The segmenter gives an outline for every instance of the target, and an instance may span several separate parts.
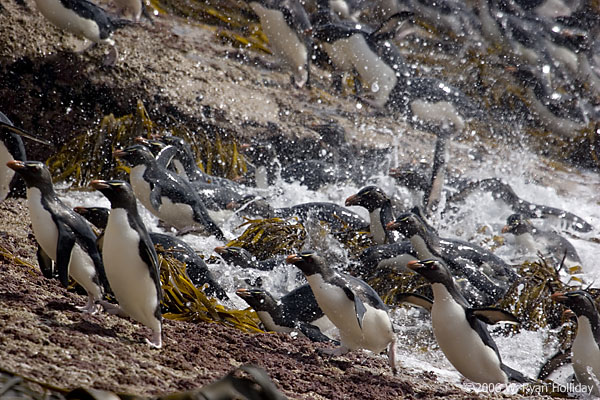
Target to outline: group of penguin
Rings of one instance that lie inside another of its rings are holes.
[[[226,239],[191,183],[205,180],[200,187],[227,188],[240,202],[248,197],[238,192],[237,183],[202,173],[193,178],[196,164],[184,168],[188,144],[179,138],[162,137],[154,139],[136,139],[137,143],[115,152],[114,156],[130,164],[130,182],[111,180],[93,180],[89,186],[99,191],[111,202],[110,210],[95,207],[71,209],[61,201],[54,189],[48,168],[41,162],[12,159],[5,164],[25,181],[33,232],[39,245],[38,260],[43,273],[47,278],[57,277],[66,286],[70,277],[86,290],[89,300],[80,310],[87,313],[107,312],[130,317],[153,330],[149,344],[155,347],[162,346],[161,288],[157,248],[178,249],[175,253],[183,253],[188,273],[200,275],[193,281],[211,294],[224,300],[228,296],[210,274],[203,261],[194,261],[195,252],[183,241],[172,235],[148,232],[137,208],[137,200],[169,227],[175,227],[180,234],[194,232]],[[350,220],[356,223],[353,230],[369,229],[376,246],[366,249],[358,263],[364,268],[380,269],[383,260],[400,270],[411,270],[423,276],[431,285],[433,299],[414,293],[399,293],[395,300],[423,307],[430,312],[434,335],[444,355],[462,375],[475,382],[498,383],[533,381],[503,363],[498,350],[485,325],[501,322],[518,323],[518,319],[510,313],[490,306],[506,292],[506,287],[518,278],[510,266],[487,250],[467,242],[439,238],[422,211],[430,201],[424,198],[423,205],[395,217],[391,199],[377,186],[368,186],[346,199],[345,206],[361,206],[369,210],[370,222],[361,225],[352,211],[332,203],[307,203],[292,207],[289,214],[304,220],[314,217],[322,221]],[[254,308],[267,330],[286,332],[299,331],[312,340],[337,344],[333,350],[322,350],[326,354],[341,355],[350,350],[365,349],[378,353],[387,350],[390,367],[396,372],[396,335],[387,307],[376,292],[364,280],[340,271],[314,250],[305,250],[275,261],[294,265],[302,271],[307,283],[276,301],[265,289],[254,287],[237,289],[236,294]],[[553,294],[553,299],[570,307],[578,318],[578,334],[573,346],[573,365],[578,381],[594,386],[594,393],[598,393],[593,374],[598,373],[598,333],[600,322],[593,298],[585,290]],[[273,269],[273,264],[258,261],[244,249],[224,246],[214,249],[226,262],[246,268]],[[513,215],[508,218],[506,231],[532,233],[527,219]],[[7,122],[1,124],[1,132],[22,132]],[[90,223],[103,230],[100,241],[92,229]],[[119,305],[104,300],[105,293],[111,293]],[[458,275],[467,286],[456,285]],[[573,215],[573,220],[581,226],[583,220]],[[406,240],[398,240],[394,233],[399,232]],[[333,327],[337,328],[337,335],[329,336]],[[154,144],[155,154],[146,145]],[[368,267],[373,256],[376,265]],[[432,182],[440,174],[432,173]],[[178,164],[182,174],[175,173]]]
[[[420,33],[426,41],[435,32],[445,38],[457,38],[454,44],[463,43],[454,52],[465,54],[470,49],[485,46],[501,48],[510,61],[505,69],[511,72],[515,81],[525,90],[522,113],[526,119],[536,118],[545,129],[567,139],[577,138],[599,116],[600,76],[598,72],[598,30],[600,15],[593,1],[583,0],[566,3],[559,0],[481,0],[469,5],[457,0],[445,0],[432,4],[423,0],[400,1],[392,0],[363,1],[359,0],[247,0],[249,8],[258,18],[274,55],[291,70],[292,83],[301,88],[311,84],[311,62],[332,69],[334,89],[341,91],[346,74],[355,75],[357,98],[377,110],[403,114],[409,122],[431,129],[437,129],[441,124],[463,132],[467,120],[475,119],[485,123],[498,120],[497,110],[489,110],[448,82],[418,72],[416,67],[407,63],[396,43],[399,38]],[[91,41],[116,47],[111,35],[116,29],[140,20],[143,10],[150,20],[143,0],[118,0],[115,5],[126,19],[112,17],[97,5],[86,0],[35,0],[41,13],[55,25]],[[110,61],[116,62],[116,49]],[[502,117],[515,119],[514,114]]]
[[[502,297],[518,276],[507,263],[484,248],[465,242],[440,237],[426,220],[436,213],[443,212],[447,131],[464,129],[466,118],[481,118],[481,109],[455,87],[436,79],[415,76],[390,39],[403,34],[405,22],[430,17],[440,29],[480,36],[487,41],[508,45],[522,61],[549,59],[554,75],[521,65],[514,74],[529,88],[530,105],[541,120],[568,138],[582,127],[567,117],[555,117],[552,101],[554,77],[570,67],[591,97],[600,95],[600,79],[594,70],[598,15],[585,0],[574,10],[562,10],[559,19],[548,18],[541,1],[479,1],[475,11],[462,2],[446,0],[436,7],[414,0],[405,7],[394,1],[356,2],[337,0],[296,1],[292,0],[249,1],[250,7],[258,17],[273,53],[292,69],[292,82],[300,88],[311,84],[311,64],[317,50],[329,57],[338,90],[344,74],[355,73],[364,87],[360,99],[378,110],[400,111],[411,120],[435,129],[438,136],[432,169],[421,179],[411,170],[396,171],[397,182],[424,191],[422,206],[394,217],[390,198],[380,188],[368,186],[346,200],[345,206],[364,206],[371,216],[368,224],[347,208],[332,204],[312,203],[277,209],[240,190],[237,183],[205,174],[196,164],[187,143],[172,137],[142,140],[113,154],[131,165],[130,181],[94,180],[90,184],[110,201],[111,210],[71,209],[62,202],[54,190],[50,173],[43,163],[31,161],[9,149],[13,126],[3,113],[0,117],[3,145],[0,150],[3,171],[0,194],[6,197],[13,182],[12,170],[24,180],[34,235],[39,245],[38,260],[45,277],[58,277],[64,286],[71,277],[87,291],[88,299],[83,312],[95,313],[104,308],[107,312],[128,316],[152,329],[151,346],[162,347],[162,330],[160,273],[155,245],[161,239],[171,248],[178,246],[185,252],[189,275],[196,270],[198,284],[208,283],[207,291],[222,299],[227,296],[208,272],[202,260],[197,260],[177,237],[148,232],[137,209],[137,201],[168,226],[183,234],[195,232],[225,240],[218,218],[233,208],[238,212],[255,213],[265,217],[295,215],[302,219],[316,216],[321,220],[369,229],[375,244],[359,257],[360,268],[381,268],[385,264],[420,274],[430,283],[433,299],[412,293],[398,294],[397,299],[429,309],[435,338],[448,360],[468,380],[485,383],[530,382],[527,377],[504,364],[485,324],[518,323],[516,316],[489,306]],[[262,288],[241,288],[236,293],[254,307],[267,330],[298,330],[313,340],[337,342],[322,333],[332,325],[339,331],[339,346],[329,352],[336,356],[353,349],[366,349],[378,353],[387,350],[390,366],[396,371],[396,337],[386,304],[365,281],[331,267],[322,255],[309,250],[287,256],[284,261],[299,268],[308,282],[277,301]],[[558,217],[576,231],[590,231],[593,227],[572,213],[523,201],[506,183],[493,179],[470,182],[450,182],[456,185],[445,206],[456,204],[474,190],[488,191],[511,206],[516,213],[508,218],[505,232],[515,233],[521,246],[531,252],[545,237],[542,252],[567,265],[582,264],[573,247],[563,238],[535,229],[527,219]],[[577,381],[593,386],[593,393],[599,396],[600,358],[600,322],[594,299],[585,291],[553,294],[553,300],[566,304],[578,317],[578,332],[571,350]],[[57,26],[98,43],[115,46],[110,34],[130,21],[113,18],[87,0],[35,0],[40,12]],[[243,260],[258,268],[269,268],[238,249],[223,246],[216,251],[224,258]],[[126,16],[138,22],[145,2],[137,0],[120,6]],[[83,215],[99,218],[93,223],[104,230],[101,244]],[[526,33],[539,35],[547,43],[543,53],[538,41],[527,40]],[[357,20],[364,10],[374,28]],[[103,300],[110,291],[119,305]],[[586,103],[578,107],[593,112],[595,105]],[[557,60],[557,54],[574,53]],[[408,239],[400,242],[394,232]]]

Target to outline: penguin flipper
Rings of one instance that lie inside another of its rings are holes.
[[[430,312],[433,304],[433,301],[427,297],[416,293],[408,293],[402,292],[404,293],[396,293],[395,298],[396,302],[401,303],[406,303],[423,308]]]
[[[354,301],[356,315],[358,324],[361,329],[362,329],[362,323],[364,316],[366,312],[366,308],[364,304],[360,298],[354,294],[354,293],[350,288],[346,287],[344,287],[344,291],[350,300]]]
[[[468,309],[468,312],[475,316],[483,322],[491,325],[495,324],[499,322],[504,322],[514,324],[520,324],[520,322],[516,316],[509,312],[498,308],[492,307],[483,307],[481,308],[474,308]]]
[[[46,278],[50,279],[54,278],[54,269],[53,260],[44,252],[42,248],[38,244],[37,257],[39,266],[43,276]]]
[[[547,378],[550,374],[563,365],[571,363],[571,348],[561,350],[542,365],[539,372],[538,371],[537,379],[543,380]]]
[[[535,383],[536,381],[532,379],[527,377],[520,372],[511,368],[504,364],[502,364],[501,367],[502,371],[507,375],[509,381],[520,383]]]
[[[68,286],[69,280],[69,266],[71,259],[71,253],[76,242],[76,238],[74,234],[66,229],[62,224],[58,224],[58,236],[56,256],[56,268],[58,272],[59,280],[64,287]]]
[[[161,198],[161,191],[158,185],[153,185],[153,186],[150,193],[149,200],[151,205],[154,209],[154,210],[158,212],[162,203]]]
[[[167,146],[161,150],[155,158],[158,165],[163,168],[168,168],[169,165],[175,157],[177,153],[178,149],[174,146]]]
[[[321,332],[321,331],[317,326],[304,322],[299,321],[297,324],[297,328],[309,339],[314,342],[328,342],[333,343],[340,346],[339,342],[330,338]]]

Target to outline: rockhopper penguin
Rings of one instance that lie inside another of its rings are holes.
[[[119,305],[116,309],[126,315],[148,327],[152,330],[152,339],[147,342],[154,347],[160,348],[162,344],[162,316],[160,306],[162,298],[158,260],[154,247],[144,224],[137,210],[136,199],[129,184],[123,181],[111,181],[95,180],[90,183],[93,188],[101,192],[111,203],[111,209],[105,232],[102,253],[106,268],[106,275]]]
[[[472,309],[456,286],[452,277],[444,262],[438,259],[431,259],[422,261],[412,261],[408,263],[408,267],[421,275],[431,284],[434,298],[431,310],[431,316],[433,331],[440,348],[453,366],[466,378],[479,383],[499,383],[506,384],[510,380],[518,382],[528,382],[527,378],[520,373],[503,364],[497,348],[483,322],[493,323],[503,320],[511,320],[517,322],[515,317],[510,318],[510,313],[496,309]]]
[[[83,217],[76,213],[62,202],[54,190],[50,173],[48,169],[43,163],[35,161],[20,161],[14,160],[7,162],[8,166],[22,176],[27,186],[27,201],[34,235],[38,244],[38,261],[42,272],[45,277],[50,278],[54,276],[53,261],[56,267],[61,284],[67,287],[69,275],[84,288],[88,295],[87,304],[80,310],[93,314],[98,312],[102,309],[98,303],[102,298],[106,284],[104,269],[101,257],[96,246],[96,237],[90,226]]]
[[[296,266],[304,273],[318,303],[325,314],[338,329],[340,333],[341,346],[331,353],[338,356],[354,349],[365,349],[378,353],[386,349],[391,368],[395,373],[396,369],[395,355],[396,337],[386,306],[375,291],[370,286],[360,279],[338,272],[327,265],[324,259],[311,250],[287,256],[286,261]]]
[[[600,349],[600,319],[596,305],[594,300],[590,294],[584,291],[573,291],[565,293],[556,292],[552,295],[552,299],[563,304],[573,311],[577,317],[578,324],[576,336],[571,348],[572,352],[572,362],[575,375],[579,383],[592,388],[591,394],[595,396],[600,396]]]

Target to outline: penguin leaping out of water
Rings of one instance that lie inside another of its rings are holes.
[[[45,277],[50,278],[54,277],[54,262],[62,285],[67,286],[71,277],[86,290],[88,297],[87,304],[80,310],[93,314],[101,310],[99,303],[107,287],[105,274],[101,257],[96,246],[96,237],[90,226],[81,215],[76,213],[62,202],[54,190],[50,173],[48,169],[43,163],[35,161],[20,161],[14,160],[7,163],[8,166],[22,176],[27,186],[27,201],[34,235],[38,244],[38,261],[42,272]]]
[[[121,312],[153,330],[152,339],[148,341],[150,345],[160,349],[162,342],[162,316],[160,306],[162,298],[162,290],[160,282],[160,273],[157,254],[144,224],[137,210],[136,199],[129,184],[123,181],[113,181],[93,180],[90,185],[95,189],[101,192],[111,203],[111,208],[104,235],[102,254],[106,269],[106,275],[119,305],[116,309],[117,313]]]
[[[277,57],[292,68],[292,83],[301,88],[310,83],[310,72],[309,67],[311,48],[311,42],[309,34],[311,27],[309,18],[299,0],[249,0],[249,6],[259,18],[262,28],[269,41],[269,47]]]
[[[114,62],[117,57],[115,42],[111,37],[114,31],[132,23],[128,20],[114,18],[108,15],[106,11],[92,2],[85,0],[35,0],[38,9],[51,23],[61,29],[72,33],[75,35],[91,41],[93,46],[97,44],[105,44],[111,46],[112,51],[109,61]]]
[[[489,323],[494,323],[501,320],[511,320],[516,321],[516,317],[506,318],[508,313],[495,309],[489,312],[484,309],[477,311],[473,310],[455,285],[454,281],[448,269],[440,259],[431,259],[422,261],[412,261],[408,263],[408,267],[422,276],[430,283],[433,291],[433,303],[431,307],[431,318],[434,335],[440,348],[453,366],[466,378],[478,383],[499,383],[506,384],[509,380],[524,383],[530,380],[518,372],[503,364],[497,347],[481,319]]]
[[[345,206],[362,206],[368,210],[370,219],[370,232],[376,244],[393,243],[394,239],[391,235],[391,231],[385,229],[387,224],[394,221],[394,215],[391,200],[387,194],[380,188],[376,186],[368,186],[363,188],[358,192],[345,200]]]
[[[298,267],[305,275],[319,306],[330,320],[338,328],[342,346],[331,353],[338,356],[354,349],[365,349],[378,353],[386,349],[391,368],[395,373],[396,369],[395,353],[396,337],[392,323],[387,311],[387,307],[373,289],[363,281],[350,275],[340,273],[328,266],[323,258],[314,252],[307,251],[288,256],[286,261]]]
[[[592,388],[591,394],[595,396],[600,396],[600,386],[599,382],[600,376],[600,317],[594,300],[590,294],[584,291],[572,291],[565,293],[556,292],[552,295],[552,299],[565,305],[575,313],[577,317],[578,324],[576,336],[571,348],[573,368],[578,382]]]

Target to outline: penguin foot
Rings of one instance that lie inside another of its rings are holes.
[[[393,340],[393,341],[389,343],[387,351],[388,361],[389,364],[391,368],[394,375],[396,375],[398,371],[396,365],[396,339]]]
[[[89,298],[85,306],[78,306],[76,307],[79,311],[93,315],[100,313],[102,310],[102,306],[94,301],[93,299]]]
[[[104,300],[100,300],[99,303],[105,310],[108,314],[121,316],[122,317],[128,317],[128,314],[123,311],[118,305],[110,303]]]
[[[150,339],[145,339],[148,344],[152,347],[158,349],[162,348],[162,337],[160,329],[159,331],[153,331],[152,338]]]
[[[112,67],[116,65],[118,54],[117,50],[115,46],[111,46],[110,50],[103,60],[103,65],[106,67]]]

